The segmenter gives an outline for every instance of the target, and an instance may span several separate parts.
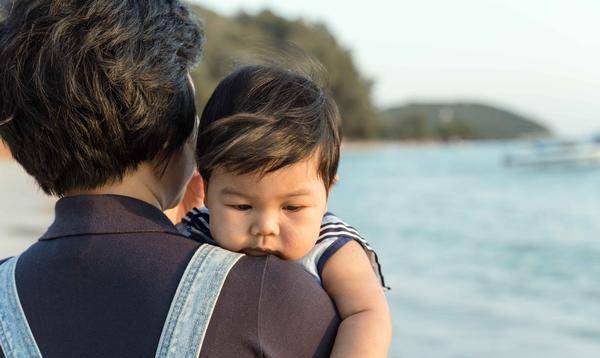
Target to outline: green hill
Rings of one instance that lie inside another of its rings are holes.
[[[387,109],[380,113],[381,126],[380,135],[385,138],[392,139],[433,140],[474,139],[480,140],[499,139],[509,139],[525,137],[547,136],[551,134],[548,128],[532,120],[506,110],[489,105],[474,103],[412,103]]]
[[[369,138],[376,135],[377,122],[377,111],[371,102],[371,82],[360,74],[349,50],[341,46],[324,24],[318,23],[308,23],[301,19],[287,20],[266,10],[255,15],[241,13],[232,17],[225,17],[207,9],[196,5],[190,5],[193,10],[204,22],[207,41],[202,62],[192,74],[197,85],[198,105],[202,108],[218,82],[234,68],[236,64],[259,59],[263,55],[272,55],[275,60],[280,56],[285,61],[289,56],[290,42],[302,50],[290,55],[298,55],[285,65],[302,66],[306,59],[302,52],[319,61],[326,70],[325,83],[338,105],[341,113],[345,136],[353,138]],[[266,47],[271,53],[261,53]]]

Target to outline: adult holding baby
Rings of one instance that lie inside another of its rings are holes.
[[[195,167],[194,158],[196,123],[193,86],[188,72],[201,56],[203,32],[184,5],[175,0],[130,1],[21,0],[5,3],[6,17],[0,23],[0,135],[16,159],[47,194],[58,196],[55,221],[37,243],[17,257],[6,259],[0,265],[0,356],[90,357],[207,356],[326,356],[331,349],[339,321],[332,303],[322,289],[300,268],[271,256],[250,257],[199,244],[182,236],[162,212],[178,204]]]

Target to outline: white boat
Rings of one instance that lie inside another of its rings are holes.
[[[504,164],[508,166],[570,166],[591,165],[593,166],[600,165],[600,137],[596,137],[591,140],[581,141],[548,141],[538,142],[528,149],[506,155],[503,160]]]

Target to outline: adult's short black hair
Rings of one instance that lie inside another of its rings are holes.
[[[248,65],[236,70],[219,83],[204,109],[201,117],[197,148],[197,157],[199,170],[204,179],[208,180],[215,169],[222,168],[239,174],[256,173],[269,173],[317,155],[319,164],[318,173],[328,189],[334,183],[339,161],[341,136],[338,109],[332,97],[320,86],[307,75],[277,66],[263,65]]]
[[[201,56],[204,35],[200,24],[179,0],[3,0],[4,16],[0,23],[0,136],[10,149],[13,156],[48,194],[63,195],[72,189],[92,189],[121,179],[129,170],[133,170],[142,162],[165,162],[181,148],[193,130],[196,113],[193,90],[188,79],[188,72]]]

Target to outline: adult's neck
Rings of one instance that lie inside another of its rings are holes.
[[[156,169],[151,165],[147,163],[141,163],[135,171],[127,173],[121,181],[111,183],[92,189],[76,189],[68,192],[65,196],[86,195],[105,195],[109,194],[126,196],[140,200],[156,207],[162,211],[168,208],[170,203],[166,196],[161,183],[156,173]]]

